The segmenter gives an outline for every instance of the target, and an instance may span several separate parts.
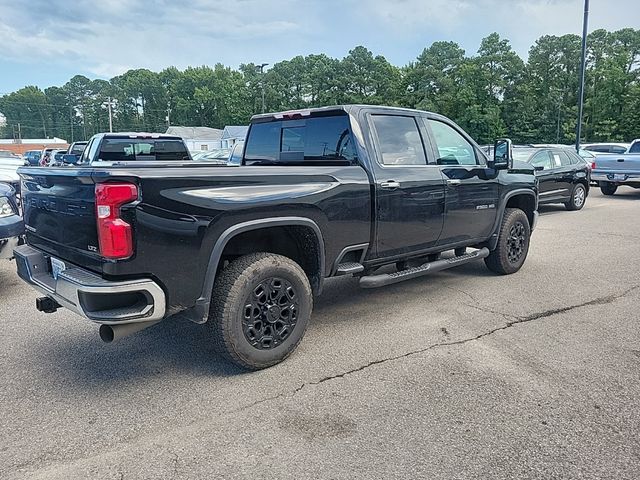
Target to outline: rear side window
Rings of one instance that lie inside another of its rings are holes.
[[[477,161],[474,147],[459,132],[449,125],[439,121],[433,120],[428,121],[433,133],[438,152],[438,156],[437,163],[441,165],[476,165]]]
[[[101,144],[98,158],[103,161],[183,161],[191,159],[187,150],[182,140],[166,139],[121,138],[111,138],[105,137]]]
[[[246,142],[244,157],[245,163],[250,165],[295,164],[303,165],[312,164],[352,164],[357,160],[348,118],[346,115],[318,117],[298,120],[287,120],[252,124]]]
[[[542,151],[537,153],[531,158],[530,163],[535,167],[541,167],[545,170],[549,170],[553,168],[552,164],[552,160],[549,151]]]
[[[563,166],[568,166],[576,162],[572,162],[572,161],[569,155],[565,152],[560,152],[556,155],[558,155],[560,159],[560,165]]]
[[[388,115],[372,115],[372,118],[378,139],[383,165],[426,165],[426,158],[423,144],[416,121],[413,117]]]
[[[610,152],[613,153],[618,154],[622,154],[626,152],[626,148],[619,146],[613,146],[610,148]]]

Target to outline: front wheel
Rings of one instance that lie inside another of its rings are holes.
[[[515,208],[506,208],[500,229],[498,242],[496,247],[485,260],[486,266],[493,272],[503,275],[515,273],[522,267],[527,256],[530,242],[530,226],[528,218],[522,210]]]
[[[616,184],[609,182],[600,181],[600,188],[603,195],[610,196],[614,195],[618,188]]]
[[[291,354],[304,336],[311,314],[313,301],[311,288],[306,274],[296,262],[284,256],[267,253],[255,253],[243,256],[232,262],[222,271],[214,286],[210,316],[208,322],[216,351],[233,363],[247,369],[254,370],[265,368],[281,362]]]
[[[586,201],[587,196],[587,192],[585,187],[582,183],[577,183],[574,187],[572,191],[571,197],[569,201],[564,204],[566,208],[571,211],[575,211],[579,210],[583,208]]]

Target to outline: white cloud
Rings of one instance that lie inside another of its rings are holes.
[[[191,65],[223,63],[232,66],[254,61],[273,63],[299,54],[320,53],[341,56],[356,45],[362,44],[399,65],[409,62],[435,40],[451,40],[457,42],[470,54],[476,53],[481,38],[494,31],[509,39],[517,52],[524,57],[535,40],[545,34],[581,33],[583,0],[104,0],[98,2],[92,0],[0,0],[0,69],[3,61],[18,62],[38,68],[58,67],[55,72],[82,73],[111,78],[131,67],[159,70],[171,65],[181,68]],[[640,0],[609,0],[593,2],[590,29],[605,28],[612,30],[635,25],[640,13]],[[34,81],[25,77],[24,84]]]
[[[408,35],[445,39],[455,41],[467,47],[468,54],[476,52],[481,37],[495,31],[503,37],[509,39],[517,52],[525,57],[530,46],[542,35],[562,35],[568,33],[581,34],[584,0],[398,0],[394,2],[386,0],[371,0],[363,13],[385,28]],[[589,31],[601,28],[614,30],[634,25],[628,19],[640,17],[640,2],[636,0],[609,0],[597,2],[592,2]],[[620,12],[634,13],[630,16]],[[352,0],[354,8],[357,0]]]

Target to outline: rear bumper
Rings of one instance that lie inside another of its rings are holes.
[[[151,279],[140,279],[124,281],[109,281],[89,271],[76,266],[67,264],[65,269],[59,272],[56,279],[51,270],[50,258],[41,251],[28,245],[20,245],[14,251],[18,275],[37,290],[66,308],[96,323],[108,325],[156,321],[165,317],[166,303],[164,291]]]
[[[606,182],[611,182],[617,184],[636,184],[640,183],[640,173],[635,172],[623,173],[624,172],[616,173],[600,173],[592,170],[591,176],[591,180],[597,182],[603,181]]]

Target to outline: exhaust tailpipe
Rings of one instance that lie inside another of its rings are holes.
[[[159,320],[156,321],[140,322],[116,325],[101,325],[99,329],[99,335],[103,342],[109,343],[142,330],[156,324]]]

